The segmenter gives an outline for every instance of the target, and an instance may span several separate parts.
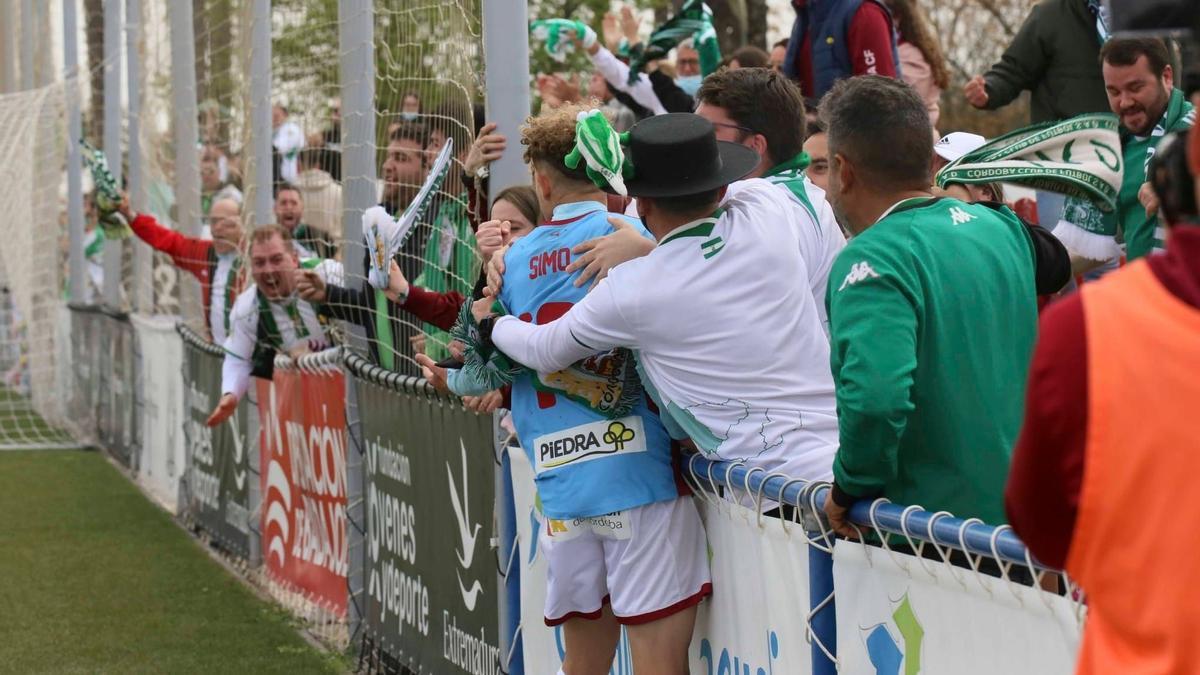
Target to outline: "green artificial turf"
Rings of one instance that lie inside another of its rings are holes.
[[[94,672],[133,673],[321,673],[346,671],[346,661],[315,649],[303,641],[283,610],[260,600],[213,560],[164,512],[155,507],[99,453],[82,451],[0,451],[0,672],[29,673]]]

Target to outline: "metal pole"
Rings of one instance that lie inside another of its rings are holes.
[[[271,97],[272,89],[271,66],[271,0],[253,0],[251,23],[250,72],[250,122],[252,141],[252,153],[254,162],[253,181],[254,196],[251,205],[255,227],[273,222],[272,185],[272,134]]]
[[[122,6],[120,0],[106,0],[104,7],[104,118],[103,133],[104,149],[109,167],[118,185],[122,184],[121,82],[122,78],[121,45]],[[119,241],[105,244],[103,255],[104,278],[103,283],[103,304],[113,309],[119,309],[121,304],[122,245]]]
[[[70,299],[74,302],[80,302],[84,297],[84,224],[81,181],[82,163],[79,144],[82,134],[78,79],[78,32],[76,0],[63,0],[64,52],[64,70],[67,123],[67,202],[69,237],[69,261]]]
[[[20,66],[20,89],[25,90],[34,89],[34,46],[35,22],[34,0],[22,0],[20,11],[20,35],[19,40],[20,56],[19,60]]]
[[[513,151],[519,138],[519,127],[530,114],[528,39],[513,40],[511,36],[527,34],[528,27],[526,2],[509,3],[492,1],[483,3],[483,28],[487,120],[498,124],[498,132],[509,138],[510,150],[490,166],[489,198],[507,187],[529,183],[529,175],[520,153]]]
[[[143,212],[147,206],[147,198],[144,180],[144,170],[140,146],[141,106],[141,72],[140,49],[142,25],[141,20],[141,0],[126,0],[126,49],[128,88],[128,191],[130,195],[131,207],[135,212]],[[133,292],[132,305],[137,312],[153,313],[152,270],[152,250],[141,241],[134,244]]]
[[[16,90],[15,76],[15,55],[14,44],[17,39],[11,0],[0,0],[0,93],[8,93]]]
[[[198,135],[195,69],[195,51],[193,27],[193,0],[172,0],[167,6],[170,24],[172,87],[174,115],[175,186],[177,226],[182,233],[189,236],[198,236],[201,231],[200,185],[197,147]],[[180,310],[185,320],[202,320],[199,283],[190,275],[180,274]]]
[[[338,0],[342,120],[343,218],[344,245],[342,258],[348,285],[364,278],[365,272],[361,227],[361,214],[376,203],[375,124],[374,99],[375,95],[374,14],[372,0]],[[349,554],[349,617],[351,636],[360,635],[365,594],[364,574],[365,570],[364,533],[366,529],[362,455],[347,458],[347,515],[351,524]],[[348,425],[352,434],[362,439],[361,423],[357,410],[356,387],[347,386]],[[351,346],[365,351],[365,338],[361,327],[352,327]]]

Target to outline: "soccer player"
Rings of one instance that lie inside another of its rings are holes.
[[[267,225],[256,228],[251,236],[250,263],[255,285],[240,294],[234,304],[230,317],[230,333],[224,344],[225,354],[222,372],[222,396],[206,424],[216,426],[233,414],[240,399],[248,389],[251,375],[268,379],[272,376],[275,353],[281,349],[293,358],[333,346],[326,329],[326,313],[323,308],[300,299],[296,294],[297,271],[302,268],[288,230],[277,225]],[[325,282],[341,284],[340,276],[334,271],[338,266],[332,260],[316,264],[316,270],[326,275]]]
[[[713,125],[698,115],[681,113],[657,116],[638,123],[630,132],[628,157],[635,169],[625,185],[659,245],[648,255],[618,265],[591,292],[553,322],[522,323],[511,316],[487,319],[487,302],[474,305],[484,329],[492,322],[491,341],[506,355],[539,372],[553,371],[598,350],[625,347],[636,349],[643,378],[665,420],[683,432],[707,455],[809,480],[827,480],[838,435],[827,339],[810,288],[789,281],[809,275],[795,229],[778,225],[792,203],[787,193],[763,179],[743,181],[737,196],[723,201],[725,187],[757,167],[760,157],[745,145],[717,141]],[[514,269],[503,276],[506,284],[523,273]]]
[[[688,672],[687,654],[699,602],[711,592],[705,533],[691,497],[682,495],[671,437],[636,386],[632,354],[600,346],[582,351],[575,360],[587,359],[575,369],[564,371],[569,362],[541,373],[525,372],[517,376],[512,389],[513,416],[519,438],[535,469],[537,490],[548,524],[538,540],[549,566],[545,615],[547,625],[563,625],[566,648],[564,667],[566,673],[608,672],[622,623],[627,627],[636,672],[678,675]],[[531,119],[521,133],[542,213],[551,219],[514,243],[506,254],[508,272],[499,299],[511,313],[532,325],[549,325],[585,298],[585,290],[574,285],[578,274],[567,271],[573,245],[612,232],[605,194],[588,179],[583,166],[569,170],[563,159],[574,149],[577,106],[564,106]],[[598,411],[625,396],[635,399],[631,409],[614,419]],[[444,376],[426,355],[417,355],[432,382]],[[638,220],[619,216],[622,223],[647,236]]]

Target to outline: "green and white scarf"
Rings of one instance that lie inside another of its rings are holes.
[[[632,49],[629,71],[629,84],[633,85],[648,62],[664,58],[680,43],[691,38],[700,57],[702,75],[706,76],[715,70],[721,58],[719,46],[713,23],[713,11],[701,0],[687,0],[676,14],[652,32],[646,45]]]
[[[940,171],[936,180],[940,188],[952,183],[971,184],[1005,182],[1021,184],[1034,189],[1060,193],[1094,203],[1105,212],[1115,210],[1124,170],[1117,117],[1110,114],[1086,114],[1063,121],[1038,124],[1011,132],[992,141],[951,163]]]
[[[1173,90],[1164,114],[1148,136],[1138,137],[1122,129],[1120,136],[1124,169],[1114,209],[1100,209],[1094,203],[1072,196],[1067,199],[1062,219],[1054,229],[1054,233],[1073,254],[1093,260],[1110,260],[1121,253],[1115,237],[1120,231],[1127,245],[1126,255],[1130,261],[1164,247],[1157,216],[1147,217],[1138,197],[1138,192],[1146,180],[1146,169],[1164,135],[1191,127],[1194,121],[1194,110],[1179,90]]]
[[[120,187],[109,169],[105,153],[81,139],[82,156],[85,166],[90,169],[95,188],[94,201],[99,217],[98,224],[107,239],[122,239],[132,235],[132,231],[122,215],[117,211],[122,201]]]
[[[588,27],[582,21],[555,18],[532,21],[530,25],[530,32],[533,38],[544,42],[544,49],[548,56],[560,63],[565,62],[568,55],[574,51],[574,44],[573,39],[577,37],[585,42],[585,47],[588,37]]]

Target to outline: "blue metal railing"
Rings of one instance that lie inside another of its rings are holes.
[[[882,532],[901,535],[913,541],[931,542],[940,547],[964,551],[969,554],[1054,571],[1036,561],[1008,525],[990,526],[977,519],[961,519],[945,512],[933,513],[916,506],[902,506],[880,499],[856,503],[850,510],[850,522]],[[803,481],[734,463],[710,460],[700,455],[688,458],[689,471],[700,488],[712,490],[720,486],[761,503],[778,502],[799,507],[810,543],[818,544],[821,540],[832,543],[833,537],[824,519],[822,508],[830,489],[828,483]],[[812,633],[812,656],[813,672],[818,675],[836,674],[836,619],[833,581],[832,546],[812,545],[809,549],[810,628]]]

